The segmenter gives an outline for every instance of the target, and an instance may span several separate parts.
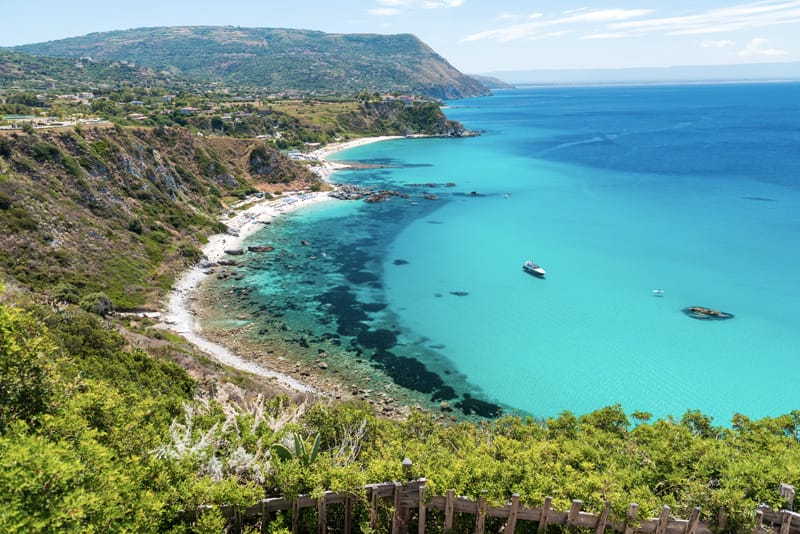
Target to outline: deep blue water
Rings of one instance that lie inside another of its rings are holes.
[[[380,168],[336,173],[335,180],[398,190],[409,196],[377,204],[333,202],[285,216],[251,240],[275,243],[281,252],[272,259],[253,259],[245,283],[257,289],[247,299],[270,317],[259,331],[265,340],[299,343],[309,358],[318,350],[339,354],[339,365],[357,361],[352,377],[378,375],[417,391],[417,396],[435,405],[444,400],[456,410],[492,415],[496,406],[547,418],[567,409],[580,414],[614,403],[662,416],[698,409],[724,423],[737,411],[752,417],[774,416],[800,407],[795,385],[800,379],[797,269],[800,264],[800,94],[799,84],[731,84],[716,85],[520,88],[483,98],[450,102],[445,114],[482,133],[476,138],[399,140],[374,144],[338,154],[338,159],[377,164]],[[735,314],[733,319],[709,322],[688,317],[682,309],[700,305]],[[520,265],[532,258],[549,271],[544,281],[524,274]]]

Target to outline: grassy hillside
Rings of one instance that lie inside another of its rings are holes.
[[[184,75],[197,80],[218,80],[231,84],[264,88],[276,92],[291,90],[306,92],[341,93],[397,91],[428,95],[437,98],[456,98],[488,94],[488,89],[474,79],[461,73],[413,35],[333,34],[303,30],[260,28],[218,27],[168,27],[164,28],[146,28],[90,34],[85,36],[16,47],[16,51],[28,54],[79,59],[83,57],[103,61],[126,61],[151,68],[159,72]]]
[[[148,113],[148,119],[137,121],[154,127],[91,126],[57,130],[36,129],[0,131],[0,268],[21,283],[39,292],[88,294],[104,292],[118,309],[152,305],[172,283],[175,271],[198,260],[205,236],[225,230],[216,220],[225,206],[251,192],[320,187],[308,167],[290,160],[276,148],[302,147],[304,143],[331,141],[352,136],[421,133],[439,135],[465,135],[462,125],[448,120],[435,103],[420,101],[408,106],[398,100],[352,101],[329,103],[306,101],[237,104],[238,112],[183,114],[176,110],[170,113],[146,103],[134,109]],[[37,109],[14,103],[29,113],[52,110],[47,99]],[[121,116],[111,115],[118,122],[126,123],[126,104],[120,104]],[[101,100],[105,110],[115,113],[115,100]]]
[[[117,307],[128,308],[152,304],[160,293],[170,287],[176,270],[196,261],[206,236],[224,229],[215,219],[227,203],[272,183],[311,186],[313,179],[307,168],[296,165],[259,141],[200,137],[178,128],[129,128],[112,127],[0,135],[0,268],[34,290],[49,292],[106,293]],[[250,154],[255,150],[272,161],[268,174],[251,172]]]
[[[0,87],[6,92],[11,88],[42,91],[50,89],[70,89],[75,90],[100,85],[108,87],[117,87],[123,85],[137,85],[145,83],[152,87],[168,87],[173,88],[187,85],[187,81],[178,76],[156,71],[151,68],[115,61],[91,61],[60,57],[37,56],[17,53],[6,50],[0,50]]]

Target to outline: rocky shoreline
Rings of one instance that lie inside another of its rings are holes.
[[[392,383],[383,384],[379,391],[364,385],[368,381],[348,380],[337,377],[326,354],[322,354],[313,362],[302,363],[294,361],[276,349],[267,354],[256,350],[240,339],[241,330],[223,331],[204,330],[201,323],[209,318],[211,303],[198,298],[198,289],[208,276],[238,276],[224,269],[237,267],[237,261],[226,257],[226,253],[240,256],[246,253],[267,253],[274,249],[268,245],[249,246],[246,251],[241,245],[245,239],[273,217],[308,204],[338,197],[329,193],[306,193],[288,202],[285,195],[280,204],[263,200],[255,203],[235,216],[223,221],[229,228],[228,233],[212,236],[203,248],[204,261],[183,274],[175,284],[169,296],[162,326],[180,334],[190,342],[225,365],[265,378],[286,389],[334,399],[359,399],[374,405],[380,414],[390,417],[402,417],[415,402],[402,388]],[[347,166],[325,159],[336,152],[370,143],[401,138],[392,136],[360,139],[349,142],[326,146],[309,155],[322,163],[313,170],[326,182],[332,173]],[[336,190],[349,190],[345,186]]]

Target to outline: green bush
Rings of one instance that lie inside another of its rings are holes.
[[[0,191],[0,210],[8,210],[12,205],[13,204],[11,198],[5,193]]]
[[[58,301],[74,304],[78,304],[80,297],[79,291],[77,287],[70,283],[61,283],[53,289],[52,296]]]
[[[113,312],[114,308],[112,301],[106,294],[99,292],[91,293],[80,299],[80,307],[84,310],[104,317],[110,313]]]
[[[83,170],[78,160],[74,157],[66,155],[62,157],[62,164],[69,174],[75,177],[79,177],[83,176]]]
[[[143,231],[143,226],[141,220],[137,219],[131,219],[128,224],[128,230],[136,234],[141,235]]]
[[[34,159],[40,163],[48,161],[53,162],[58,162],[61,158],[61,153],[58,147],[52,143],[41,141],[34,144],[32,151]]]
[[[0,157],[8,158],[11,154],[11,144],[7,138],[0,137]]]
[[[203,255],[201,250],[194,246],[186,243],[180,244],[179,250],[182,256],[191,262],[195,262],[199,260]]]
[[[63,382],[58,375],[58,370],[61,360],[57,347],[47,336],[46,330],[33,316],[20,310],[0,305],[0,433],[16,420],[32,424],[36,416],[53,410],[62,400],[65,391]]]

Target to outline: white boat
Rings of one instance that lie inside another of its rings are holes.
[[[536,276],[543,277],[545,276],[546,272],[542,267],[530,260],[526,260],[523,265],[523,271],[527,272]]]
[[[653,296],[659,297],[663,297],[664,295],[664,290],[660,289],[653,289],[652,292]]]

